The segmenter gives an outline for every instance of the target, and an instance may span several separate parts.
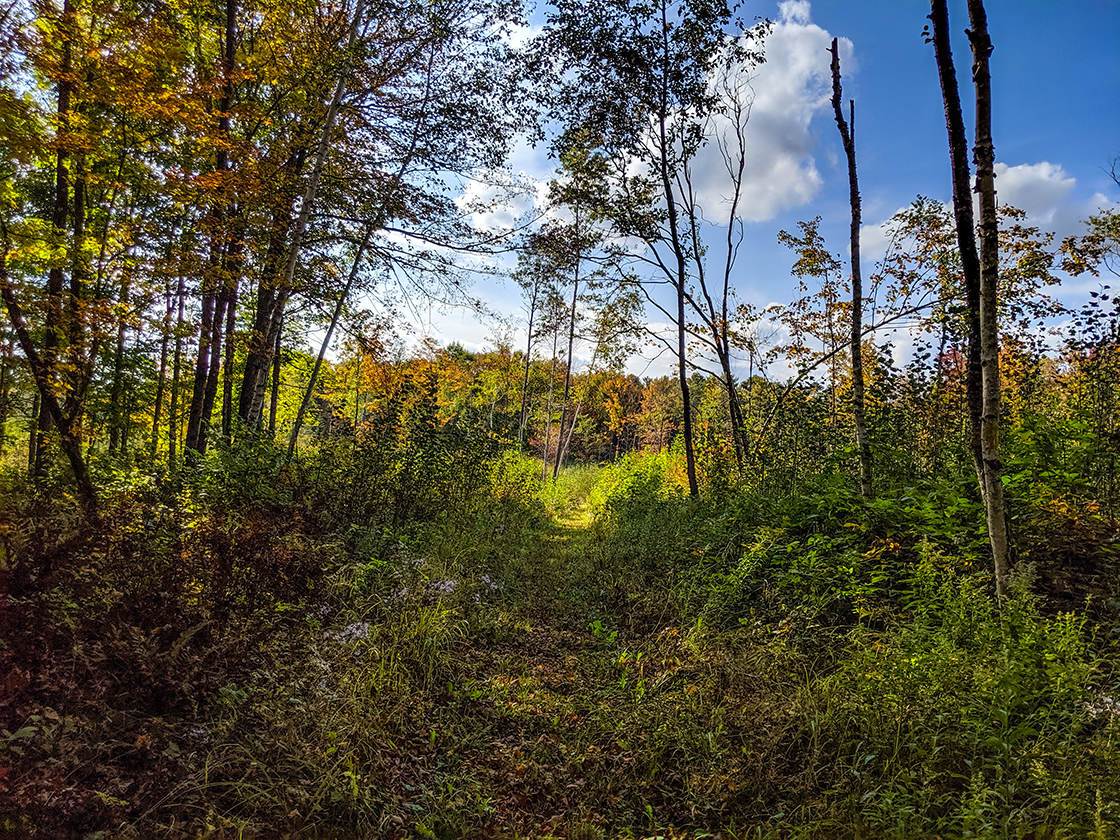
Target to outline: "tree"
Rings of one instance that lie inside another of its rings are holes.
[[[690,496],[698,496],[689,390],[688,324],[686,310],[696,305],[690,300],[691,262],[703,249],[687,214],[687,166],[707,140],[704,129],[720,102],[710,83],[718,73],[747,59],[751,32],[733,36],[725,31],[733,22],[733,11],[722,2],[609,0],[561,0],[554,5],[537,63],[542,72],[579,81],[560,88],[552,112],[566,127],[556,144],[563,150],[577,137],[604,157],[609,188],[600,213],[610,221],[614,235],[641,241],[648,250],[644,260],[673,292],[674,303],[665,307],[648,291],[646,300],[675,324],[674,348],[684,409],[682,429]]]
[[[724,389],[737,472],[742,477],[747,454],[746,425],[737,384],[732,368],[733,350],[749,346],[731,321],[750,322],[750,316],[743,317],[750,308],[735,305],[731,280],[743,240],[743,220],[739,218],[748,156],[746,130],[753,104],[751,69],[762,60],[761,54],[743,48],[733,62],[718,67],[712,85],[715,95],[715,106],[708,116],[704,130],[705,136],[714,141],[727,178],[726,229],[720,245],[724,248],[721,271],[709,271],[709,264],[719,264],[714,257],[714,248],[704,235],[712,210],[704,207],[693,185],[693,160],[684,161],[677,182],[680,193],[682,212],[687,222],[687,238],[695,289],[690,288],[686,298],[699,323],[690,333],[703,352],[715,354]],[[768,30],[764,23],[751,30],[752,38],[761,38]],[[712,274],[719,278],[719,286],[711,281]]]
[[[968,411],[971,436],[971,451],[979,483],[983,485],[983,459],[981,445],[982,383],[980,345],[980,261],[976,245],[966,137],[959,92],[951,50],[947,6],[945,0],[931,0],[932,37],[926,38],[933,43],[943,99],[948,137],[952,178],[953,207],[968,317],[967,384]]]
[[[105,10],[68,2],[60,8],[50,4],[32,5],[33,20],[23,22],[5,42],[4,62],[11,65],[13,84],[25,90],[55,91],[51,109],[4,86],[3,120],[21,131],[4,139],[9,164],[0,215],[3,228],[2,289],[8,316],[39,393],[40,419],[32,450],[32,470],[42,475],[54,433],[72,469],[83,504],[91,512],[96,504],[82,448],[88,407],[105,347],[120,348],[119,317],[134,318],[133,301],[150,300],[136,270],[149,233],[148,221],[166,200],[158,194],[153,158],[141,153],[167,138],[168,114],[182,101],[176,64],[181,43],[173,25],[174,10],[150,14],[127,3]],[[23,60],[11,61],[15,49]]]
[[[979,226],[981,269],[980,302],[980,334],[983,396],[982,405],[981,446],[984,480],[984,499],[995,572],[997,596],[1006,597],[1010,553],[999,447],[1000,404],[999,337],[997,310],[999,275],[999,237],[994,178],[994,147],[991,135],[991,95],[989,58],[992,48],[987,28],[986,14],[982,0],[969,0],[968,7],[971,29],[969,36],[973,53],[973,78],[976,95],[976,121],[974,151],[976,167],[976,189],[980,197],[980,222]]]
[[[778,241],[795,251],[797,258],[791,269],[793,275],[799,279],[799,290],[804,294],[788,305],[772,312],[778,315],[788,331],[790,341],[779,348],[804,375],[821,365],[827,365],[829,372],[829,397],[832,422],[837,422],[837,391],[841,378],[840,368],[844,333],[852,334],[846,323],[851,321],[851,313],[841,297],[840,279],[841,263],[838,257],[829,251],[819,229],[821,221],[819,216],[807,222],[799,222],[800,236],[783,230],[778,233]],[[817,278],[821,284],[820,289],[811,295],[806,281],[808,277]]]
[[[865,498],[872,495],[872,458],[866,424],[865,412],[862,337],[863,296],[860,256],[861,203],[857,176],[854,131],[854,100],[850,102],[851,124],[845,121],[842,104],[842,94],[838,40],[834,38],[831,45],[832,104],[835,118],[847,157],[851,212],[850,235],[851,261],[851,322],[850,337],[852,376],[852,396],[856,443],[860,467],[860,490]]]
[[[973,55],[972,70],[977,108],[973,151],[976,168],[975,190],[980,198],[979,261],[973,265],[974,242],[970,201],[965,192],[968,169],[964,156],[963,123],[948,40],[948,19],[945,0],[932,0],[933,38],[945,104],[954,182],[954,207],[962,261],[964,265],[970,315],[970,377],[977,353],[972,348],[978,338],[981,387],[979,434],[979,471],[994,565],[997,596],[1006,596],[1009,561],[1009,548],[999,448],[1000,387],[999,382],[999,337],[997,314],[999,271],[999,236],[994,183],[994,147],[991,135],[991,95],[989,57],[992,49],[982,0],[968,0],[969,36]],[[970,378],[970,412],[975,425],[976,401],[973,384]]]
[[[563,260],[570,273],[572,291],[569,309],[566,362],[560,421],[559,439],[561,444],[553,469],[553,480],[557,478],[562,461],[573,371],[573,354],[577,323],[580,318],[580,288],[581,278],[586,283],[589,279],[581,276],[581,272],[593,249],[602,242],[602,233],[595,228],[595,207],[602,202],[602,177],[605,173],[605,163],[601,156],[589,152],[583,142],[577,138],[560,151],[561,177],[550,182],[550,200],[557,207],[571,212],[571,223],[553,226],[553,236],[561,238],[560,248],[555,252],[564,254]],[[574,430],[575,420],[573,416],[570,428]]]
[[[547,318],[547,310],[558,312],[559,306],[548,307],[549,302],[560,304],[559,291],[571,268],[572,256],[569,252],[570,239],[562,226],[556,223],[548,223],[528,236],[524,248],[519,252],[517,268],[514,277],[527,301],[528,311],[527,338],[523,368],[521,406],[519,416],[519,441],[524,441],[529,421],[529,388],[534,342],[550,332],[556,337],[559,327],[559,318]],[[570,320],[571,334],[574,339],[574,300],[573,313]],[[569,352],[569,369],[571,361]]]

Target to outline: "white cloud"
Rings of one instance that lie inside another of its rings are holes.
[[[810,3],[806,0],[786,0],[779,3],[779,16],[781,20],[788,21],[802,26],[810,24],[811,18],[811,14]]]
[[[880,259],[885,255],[891,243],[891,237],[886,224],[895,214],[889,217],[879,224],[865,224],[861,226],[860,237],[861,262],[866,266],[872,261]],[[896,213],[900,212],[907,208],[900,208]]]
[[[1068,175],[1061,166],[1047,162],[1042,162],[1035,164],[1023,164],[1012,166],[1002,163],[995,163],[996,187],[1000,202],[1012,205],[1025,211],[1032,222],[1042,225],[1047,225],[1054,221],[1076,184],[1076,179]]]
[[[1011,166],[1001,163],[995,164],[997,194],[999,202],[1024,210],[1027,214],[1027,222],[1053,234],[1058,242],[1070,235],[1084,234],[1084,222],[1088,217],[1105,209],[1118,207],[1118,203],[1101,193],[1096,193],[1086,200],[1072,198],[1077,182],[1061,165],[1044,162]]]
[[[1092,196],[1087,205],[1091,213],[1096,213],[1108,209],[1116,209],[1120,204],[1102,193],[1098,192]]]
[[[544,24],[513,24],[505,34],[504,39],[509,46],[516,49],[521,49],[540,35],[544,30]]]
[[[806,204],[816,196],[823,182],[813,155],[814,141],[809,129],[812,118],[822,111],[830,114],[831,83],[828,50],[833,36],[812,22],[809,0],[786,0],[779,4],[779,17],[765,41],[765,62],[753,70],[748,89],[752,102],[745,134],[747,161],[737,216],[748,221],[767,221],[783,211]],[[469,183],[457,201],[476,227],[489,233],[513,227],[528,214],[545,206],[546,183],[539,183],[534,197],[533,190],[511,191],[508,185],[481,180]],[[725,222],[731,184],[717,145],[713,140],[699,152],[694,163],[693,182],[706,216],[715,223]],[[541,156],[522,142],[515,150],[511,164],[524,167],[520,179],[546,181],[551,174]],[[839,41],[842,65],[846,76],[855,71],[852,43],[842,37]],[[713,130],[723,136],[730,127],[730,121],[720,118]],[[519,30],[510,37],[519,40],[529,36]]]
[[[475,228],[486,233],[494,234],[507,232],[525,223],[526,219],[534,215],[544,202],[544,196],[547,191],[547,183],[520,172],[514,177],[500,172],[489,172],[469,181],[455,201],[460,211],[469,217]]]
[[[737,215],[748,221],[767,221],[783,211],[806,204],[816,196],[822,181],[813,156],[814,141],[809,129],[813,116],[830,107],[831,85],[828,50],[833,36],[812,22],[808,0],[788,0],[779,4],[779,18],[765,42],[766,61],[754,71],[752,82],[753,104],[745,133],[747,156],[744,187]],[[714,141],[702,150],[696,161],[694,182],[710,219],[718,220],[721,209],[725,214],[731,185]],[[844,75],[849,75],[855,67],[852,42],[841,37],[839,44]],[[731,125],[725,118],[715,128],[722,135]]]

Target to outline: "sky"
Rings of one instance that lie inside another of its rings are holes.
[[[844,97],[855,100],[857,160],[863,206],[863,257],[865,276],[883,250],[880,225],[920,195],[949,203],[951,187],[946,128],[933,50],[921,37],[930,5],[922,0],[788,0],[778,3],[746,2],[740,10],[743,18],[767,18],[775,24],[765,46],[767,59],[753,81],[755,100],[747,133],[750,157],[743,213],[746,235],[734,280],[739,298],[759,306],[793,299],[792,253],[777,242],[777,234],[819,214],[829,249],[846,257],[850,217],[846,161],[832,114],[828,47],[833,37],[840,38]],[[1026,210],[1030,222],[1061,237],[1082,232],[1081,221],[1097,210],[1120,203],[1120,190],[1108,172],[1120,155],[1120,8],[1118,0],[987,0],[989,33],[995,48],[991,60],[998,200]],[[443,344],[458,341],[471,351],[492,348],[503,326],[465,311],[443,311],[430,307],[417,309],[416,334],[430,334]],[[953,51],[970,142],[973,123],[967,12],[965,0],[949,0]],[[515,321],[521,313],[517,287],[492,280],[480,280],[471,293]],[[551,176],[545,151],[520,145],[509,162],[513,171],[544,182]],[[719,160],[711,151],[697,160],[697,181],[711,208],[720,208]],[[673,359],[648,352],[631,360],[629,370],[642,375],[670,374]],[[1080,302],[1099,281],[1082,278],[1064,283],[1060,296],[1070,303]],[[511,220],[519,208],[478,221],[493,227]],[[514,346],[524,346],[525,334],[513,327]]]

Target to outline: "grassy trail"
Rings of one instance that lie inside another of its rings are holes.
[[[717,812],[701,816],[694,807],[718,788],[733,795],[736,785],[719,777],[732,768],[726,763],[720,772],[719,721],[710,720],[713,696],[712,669],[663,614],[638,616],[614,573],[599,562],[601,551],[585,500],[566,508],[537,536],[536,549],[524,559],[519,589],[509,609],[483,615],[469,641],[455,690],[469,735],[460,747],[467,779],[488,835],[537,837],[692,836],[671,831],[670,825],[724,824]],[[466,823],[433,832],[441,836],[470,831]]]
[[[1041,616],[1028,596],[997,606],[973,566],[947,540],[893,543],[874,511],[814,496],[795,509],[815,517],[812,527],[767,525],[750,504],[695,505],[664,489],[658,463],[634,466],[626,484],[594,468],[574,468],[543,488],[518,477],[539,475],[537,465],[514,462],[508,479],[476,506],[402,530],[280,534],[263,510],[236,522],[212,511],[187,520],[196,542],[116,537],[114,553],[73,558],[74,576],[19,602],[24,632],[8,649],[9,685],[24,683],[24,697],[0,739],[0,795],[7,784],[19,811],[0,803],[0,836],[80,840],[102,825],[105,840],[267,838],[309,840],[384,838],[545,838],[573,840],[955,837],[1107,837],[1120,822],[1114,637],[1103,623],[1095,644],[1079,615]],[[246,588],[265,573],[258,547],[274,548],[280,560],[327,568],[310,598],[282,601],[285,564],[243,604],[230,597],[231,583],[208,577],[214,555],[237,550]],[[190,587],[170,611],[161,588],[188,561]],[[129,587],[161,596],[128,608]],[[154,556],[175,572],[146,572]],[[203,607],[220,615],[199,623]]]

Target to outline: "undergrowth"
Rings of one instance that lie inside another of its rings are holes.
[[[835,481],[790,498],[729,487],[689,500],[674,454],[631,456],[610,467],[567,467],[557,482],[542,479],[540,463],[509,452],[502,443],[416,421],[406,430],[327,441],[290,464],[263,441],[217,451],[182,481],[123,476],[97,528],[84,524],[76,509],[13,482],[0,513],[5,598],[0,666],[0,822],[9,836],[30,838],[421,837],[1109,837],[1120,827],[1120,705],[1117,698],[1115,588],[1108,523],[1046,502],[1019,507],[1020,559],[1013,598],[997,604],[989,590],[978,502],[965,482],[904,487],[868,502]],[[1075,564],[1093,570],[1093,599],[1069,610],[1069,593],[1053,598],[1054,581]]]

